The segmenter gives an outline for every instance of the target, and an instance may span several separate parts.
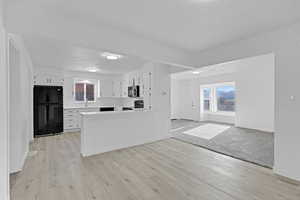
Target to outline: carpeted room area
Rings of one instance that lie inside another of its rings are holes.
[[[273,167],[274,157],[274,134],[272,133],[249,129],[239,128],[226,124],[222,124],[211,122],[198,122],[187,120],[172,120],[172,125],[171,132],[174,138],[178,139],[182,141],[203,147],[211,150],[217,152],[250,162],[266,167],[271,168]]]

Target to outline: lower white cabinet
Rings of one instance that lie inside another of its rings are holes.
[[[64,132],[66,132],[79,131],[81,127],[80,116],[80,112],[95,112],[99,111],[99,108],[97,107],[93,108],[68,108],[64,109]]]
[[[75,109],[65,109],[64,112],[64,128],[65,132],[67,130],[79,129],[80,128],[79,121],[80,121],[79,118],[79,110]]]

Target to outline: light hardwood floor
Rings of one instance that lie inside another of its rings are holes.
[[[273,175],[271,170],[225,156],[188,144],[172,139],[162,141],[107,153],[82,159],[79,153],[80,143],[79,133],[69,133],[63,135],[36,139],[31,147],[31,152],[26,162],[24,170],[14,176],[11,187],[11,200],[91,200],[97,199],[106,200],[206,200],[281,200],[285,199],[294,200],[300,200],[300,189],[299,185],[288,183]]]

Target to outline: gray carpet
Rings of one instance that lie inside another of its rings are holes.
[[[255,130],[241,128],[231,127],[210,140],[208,140],[198,137],[185,134],[183,132],[202,125],[207,124],[203,122],[197,122],[185,120],[172,120],[172,130],[173,137],[182,141],[186,142],[206,148],[211,150],[217,152],[236,158],[246,161],[254,163],[265,167],[272,168],[274,160],[274,134],[272,133]]]

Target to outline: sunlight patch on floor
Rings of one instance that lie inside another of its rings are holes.
[[[209,140],[215,137],[221,133],[225,131],[231,127],[231,126],[216,124],[205,124],[192,129],[188,130],[182,133],[194,136]]]

